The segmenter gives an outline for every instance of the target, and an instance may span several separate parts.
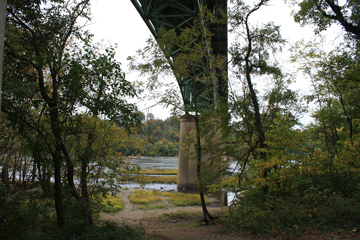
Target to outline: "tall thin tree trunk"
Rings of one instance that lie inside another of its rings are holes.
[[[66,225],[64,209],[63,204],[62,190],[61,175],[61,146],[57,145],[55,149],[54,162],[54,172],[55,184],[54,189],[55,207],[57,215],[57,217],[58,227],[61,228],[65,226]]]
[[[207,224],[214,220],[214,217],[208,212],[205,201],[204,190],[204,186],[202,181],[201,170],[201,160],[202,156],[201,149],[201,143],[200,128],[198,116],[196,114],[195,118],[196,130],[196,140],[195,149],[197,161],[197,175],[199,187],[199,191],[202,209],[203,211],[203,221]]]
[[[66,225],[64,208],[63,205],[62,186],[61,177],[62,155],[62,150],[61,129],[59,120],[58,109],[54,107],[50,111],[50,116],[52,132],[55,138],[55,150],[53,155],[54,173],[55,183],[54,190],[55,206],[57,217],[58,227],[61,228]]]
[[[10,185],[9,176],[9,170],[8,172],[9,166],[10,158],[8,155],[5,159],[5,162],[2,169],[1,176],[2,183],[8,188],[6,189],[10,189]]]

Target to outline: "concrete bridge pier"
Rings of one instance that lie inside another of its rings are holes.
[[[194,149],[193,143],[189,147],[186,142],[190,132],[196,129],[195,120],[189,115],[181,115],[180,118],[180,130],[179,151],[178,170],[177,183],[177,187],[181,189],[185,188],[186,189],[197,189],[197,165],[196,160],[190,158],[190,154]]]
[[[194,143],[189,145],[189,140],[195,140],[195,135],[191,136],[191,132],[196,130],[196,124],[194,119],[189,115],[182,115],[180,118],[180,131],[178,168],[177,188],[182,189],[197,189],[197,163],[195,155]],[[213,179],[213,183],[220,181],[219,175],[215,177],[216,173],[222,170],[222,163],[210,164],[209,160],[214,156],[210,153],[203,154],[201,161],[202,161],[202,171],[206,170],[209,174],[208,176],[212,175],[217,179]],[[211,140],[217,141],[216,137]],[[193,139],[189,139],[190,136]],[[203,143],[203,140],[200,141]]]
[[[189,140],[190,132],[196,129],[196,124],[194,119],[189,115],[182,115],[180,118],[180,139],[179,143],[180,145],[179,150],[178,169],[177,184],[178,192],[191,193],[198,193],[197,180],[197,163],[194,157],[194,144],[186,144],[186,141]],[[212,197],[217,199],[217,204],[223,206],[227,206],[227,194],[224,190],[219,192],[206,192],[206,194]],[[212,167],[208,166],[207,165],[209,173],[220,169],[222,165],[218,165],[219,169],[217,169],[216,165]],[[204,162],[208,161],[210,155],[209,154],[202,157],[202,161]],[[213,181],[218,181],[221,179],[217,179]],[[206,162],[203,166],[207,166]]]

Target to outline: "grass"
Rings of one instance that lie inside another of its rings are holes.
[[[178,173],[178,169],[165,169],[155,168],[153,169],[141,170],[140,173],[146,175],[177,175]]]
[[[125,203],[121,197],[115,196],[109,194],[103,199],[102,204],[102,211],[108,213],[116,213],[122,211],[124,208]]]
[[[146,176],[146,174],[143,178],[143,180],[144,184],[149,183],[167,183],[165,184],[177,183],[177,176]]]
[[[164,200],[177,206],[194,206],[201,205],[200,197],[199,194],[190,194],[170,192],[164,192],[156,191],[152,192],[144,190],[135,190],[135,192],[129,195],[129,199],[132,204],[137,204],[136,208],[142,210],[163,209],[167,207],[164,205],[164,201],[163,197],[167,198]],[[207,205],[210,202],[208,197],[205,195],[205,201]]]
[[[129,195],[129,199],[131,203],[138,204],[148,204],[154,202],[162,201],[162,198],[158,196],[156,196],[151,192],[144,190],[135,190],[135,192]]]
[[[129,195],[129,199],[131,203],[136,204],[137,204],[136,208],[140,210],[162,209],[166,208],[164,204],[163,203],[159,203],[157,202],[161,202],[164,200],[160,197],[153,194],[155,193],[144,190],[135,190],[135,192]]]
[[[150,169],[146,170],[142,170],[140,173],[143,175],[139,175],[137,174],[133,175],[131,179],[119,177],[118,178],[119,181],[128,181],[139,182],[143,184],[154,183],[161,183],[168,184],[177,183],[177,169],[168,169],[164,170],[160,169]],[[166,175],[164,176],[148,176],[150,175]]]
[[[143,205],[139,205],[138,204],[137,209],[142,210],[146,210],[161,209],[166,209],[166,206],[163,204],[147,204]]]
[[[176,205],[177,206],[194,206],[201,205],[201,202],[199,194],[190,194],[182,193],[176,192],[178,193],[170,192],[156,192],[155,195],[168,197],[167,200],[167,201]],[[206,195],[205,197],[205,202],[207,205],[210,201],[208,197]]]

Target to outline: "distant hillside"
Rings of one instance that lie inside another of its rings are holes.
[[[178,118],[170,117],[165,120],[158,119],[154,119],[152,114],[148,114],[146,118],[143,118],[143,123],[144,125],[142,129],[137,135],[138,140],[143,142],[142,147],[136,146],[139,144],[132,144],[122,147],[121,148],[121,152],[127,156],[131,155],[152,156],[177,156],[179,152],[179,142],[180,122]]]

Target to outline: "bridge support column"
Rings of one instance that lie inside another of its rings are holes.
[[[193,189],[197,189],[197,163],[195,159],[191,158],[194,147],[192,143],[190,147],[186,143],[187,140],[191,131],[196,129],[195,120],[189,115],[182,115],[180,118],[180,131],[179,152],[178,169],[177,186],[178,188]]]

